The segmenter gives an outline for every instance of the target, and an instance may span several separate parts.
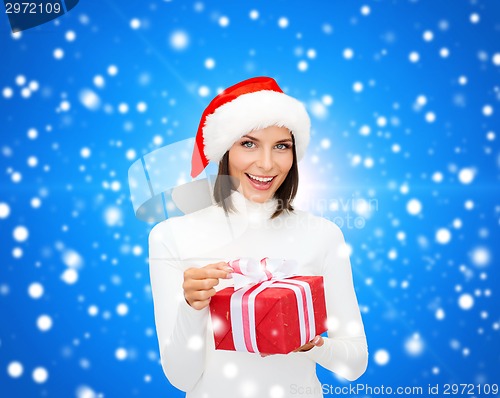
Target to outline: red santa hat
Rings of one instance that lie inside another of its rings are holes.
[[[223,156],[239,138],[252,131],[275,125],[288,128],[294,136],[297,157],[299,161],[304,155],[310,139],[310,119],[304,105],[296,99],[285,94],[283,92],[274,79],[267,77],[255,77],[236,84],[228,88],[214,98],[202,114],[196,137],[195,147],[193,151],[191,177],[195,178],[203,171],[210,161],[219,162]]]

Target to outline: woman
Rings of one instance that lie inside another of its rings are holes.
[[[298,188],[297,162],[303,157],[309,141],[310,119],[301,102],[283,93],[273,78],[259,77],[238,83],[218,95],[203,113],[197,135],[192,164],[192,176],[196,177],[210,161],[219,162],[219,171],[214,190],[215,205],[184,216],[171,218],[156,225],[149,235],[151,281],[162,366],[167,377],[174,386],[186,392],[189,398],[294,396],[323,397],[321,386],[316,376],[316,363],[351,381],[363,375],[367,364],[367,349],[365,333],[353,286],[351,268],[342,233],[337,225],[327,220],[293,208],[292,203]],[[262,356],[251,353],[215,350],[213,332],[209,314],[210,299],[217,291],[232,285],[231,269],[225,261],[242,257],[294,259],[298,262],[301,275],[323,275],[328,317],[328,337],[317,336],[308,343],[289,354]]]

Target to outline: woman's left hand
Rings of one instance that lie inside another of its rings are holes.
[[[314,347],[317,346],[317,347],[321,347],[324,343],[324,342],[323,338],[319,335],[317,335],[314,339],[302,346],[293,351],[294,352],[301,352],[308,351]]]
[[[308,351],[314,347],[315,346],[319,346],[317,347],[323,346],[324,342],[323,338],[319,335],[317,335],[314,339],[302,346],[294,350],[293,352],[303,352]],[[260,355],[261,357],[265,357],[273,354],[265,354],[261,353]]]

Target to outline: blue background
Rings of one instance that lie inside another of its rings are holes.
[[[426,386],[439,384],[441,396],[445,383],[500,383],[499,241],[500,211],[499,193],[500,5],[494,1],[209,1],[81,1],[69,14],[43,25],[12,36],[6,15],[0,16],[0,243],[0,397],[181,397],[185,394],[171,387],[160,368],[148,274],[147,239],[153,224],[136,219],[130,200],[126,173],[133,161],[155,149],[195,135],[201,113],[218,90],[252,76],[271,75],[291,95],[306,103],[312,117],[312,142],[301,166],[301,188],[298,199],[311,211],[338,222],[352,251],[353,275],[371,355],[366,373],[355,382],[376,386]],[[335,386],[350,385],[318,367],[320,381]],[[319,210],[310,204],[316,200],[337,201],[347,205]],[[43,331],[36,324],[40,316],[49,315],[53,326]],[[34,298],[28,288],[35,282],[44,287],[42,297]],[[32,376],[34,369],[44,368],[49,376],[42,382]],[[22,365],[23,372],[15,378],[9,370],[14,362]],[[424,40],[425,31],[432,31],[433,40]],[[213,68],[205,66],[208,58],[216,62]],[[252,10],[259,11],[256,19],[249,17]],[[279,26],[284,16],[289,25]],[[343,55],[349,47],[353,57]],[[357,217],[357,225],[347,223]],[[220,23],[227,16],[229,24]]]

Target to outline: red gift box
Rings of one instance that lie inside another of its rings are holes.
[[[258,352],[268,354],[287,354],[301,346],[301,331],[299,323],[299,314],[298,301],[294,291],[283,287],[276,287],[272,285],[259,292],[255,299],[255,335]],[[230,306],[234,288],[230,287],[217,292],[211,299],[210,312],[214,331],[215,345],[216,349],[236,351],[233,335]],[[319,276],[298,276],[274,282],[279,286],[286,282],[295,280],[305,282],[310,286],[314,315],[315,335],[309,337],[309,341],[327,330],[327,316],[324,292],[323,277]],[[249,294],[262,284],[257,284],[248,290]],[[304,314],[306,319],[311,315]]]

